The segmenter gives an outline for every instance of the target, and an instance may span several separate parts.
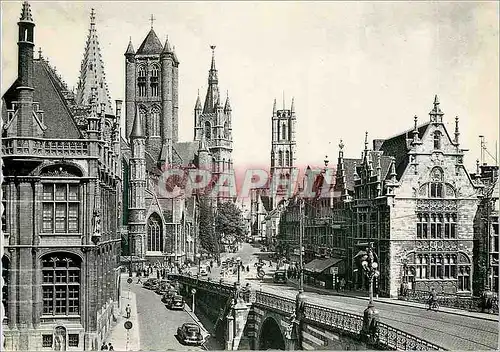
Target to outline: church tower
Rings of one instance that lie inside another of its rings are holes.
[[[222,100],[218,84],[218,73],[215,63],[215,46],[211,46],[212,52],[212,59],[208,79],[208,86],[203,108],[198,94],[194,111],[194,141],[200,141],[204,138],[204,143],[207,147],[212,157],[212,171],[216,177],[233,172],[232,147],[232,110],[230,102],[229,95],[227,95],[223,106]],[[222,195],[221,198],[228,198],[230,195]]]
[[[292,98],[290,109],[285,109],[285,104],[283,101],[283,109],[277,111],[276,100],[274,99],[272,121],[272,135],[271,158],[271,179],[276,181],[277,179],[290,178],[295,167],[296,155],[296,116],[295,112],[294,99]],[[285,189],[271,190],[273,202],[273,208],[285,195]]]
[[[130,39],[125,55],[126,94],[126,137],[130,136],[136,112],[140,115],[144,130],[146,151],[159,165],[171,162],[172,152],[172,144],[178,142],[178,70],[179,62],[175,53],[175,47],[171,47],[168,38],[163,46],[153,28],[153,17],[151,17],[151,29],[136,52]]]
[[[145,158],[145,135],[143,127],[142,115],[137,111],[130,135],[131,150],[132,154],[130,160],[130,186],[129,211],[128,228],[130,233],[131,243],[131,253],[141,258],[145,257],[145,241],[146,233],[145,210],[146,169]]]
[[[105,74],[104,67],[97,34],[94,8],[92,8],[90,18],[90,26],[85,48],[83,59],[81,65],[76,97],[76,104],[83,106],[89,106],[92,98],[92,88],[96,89],[97,106],[101,107],[104,106],[105,113],[110,115],[113,114],[111,100]]]

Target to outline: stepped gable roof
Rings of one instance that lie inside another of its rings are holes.
[[[73,111],[76,106],[73,93],[68,90],[66,85],[45,60],[35,59],[34,64],[33,86],[34,90],[33,101],[40,104],[40,109],[44,111],[44,123],[47,128],[44,133],[44,138],[65,139],[77,139],[84,138],[77,125]],[[17,79],[3,97],[5,101],[8,105],[17,99],[17,94],[15,90],[19,83]],[[6,109],[2,108],[2,117],[6,120]]]
[[[395,159],[396,172],[398,181],[400,179],[409,161],[408,154],[410,148],[408,140],[413,138],[413,128],[412,128],[398,135],[385,139],[381,146],[379,150],[382,151],[384,156],[393,156]],[[418,127],[418,136],[421,140],[429,125],[430,122],[428,122]]]
[[[142,43],[138,50],[137,49],[136,55],[146,55],[159,54],[163,51],[163,47],[158,37],[154,31],[155,30],[151,29]]]
[[[194,164],[196,155],[197,155],[199,146],[199,141],[192,141],[190,142],[180,142],[174,143],[173,148],[173,152],[172,161],[174,165],[190,166],[190,164]]]

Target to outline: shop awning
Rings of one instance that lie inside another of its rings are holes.
[[[343,260],[344,259],[336,258],[329,258],[327,259],[315,259],[309,263],[305,264],[304,269],[311,272],[319,273],[337,264]]]

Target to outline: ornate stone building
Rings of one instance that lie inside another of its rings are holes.
[[[482,189],[476,186],[463,164],[464,152],[460,147],[458,117],[455,121],[455,132],[450,134],[443,121],[444,114],[436,95],[429,121],[419,126],[416,117],[413,128],[398,135],[384,140],[373,140],[373,150],[368,150],[368,143],[366,139],[362,163],[356,167],[355,196],[354,207],[355,225],[350,242],[350,258],[370,242],[374,244],[380,265],[381,272],[378,288],[381,293],[395,297],[402,281],[408,281],[412,289],[427,291],[433,288],[440,292],[470,295],[473,271],[473,223]],[[364,279],[360,273],[354,280],[360,284]]]
[[[116,114],[111,113],[109,96],[97,93],[101,87],[82,72],[78,101],[40,51],[37,59],[33,56],[35,24],[28,2],[24,2],[18,26],[18,77],[3,97],[2,111],[3,203],[5,211],[2,223],[5,251],[2,258],[3,298],[4,315],[2,324],[3,350],[94,350],[98,348],[111,324],[119,298],[120,212],[121,195],[120,136],[120,117],[121,101],[116,103]],[[99,62],[98,45],[93,14],[87,47],[84,62]]]
[[[161,177],[165,170],[172,169],[187,170],[200,167],[214,172],[214,180],[233,169],[231,156],[232,148],[231,108],[228,96],[222,107],[218,83],[218,74],[215,65],[214,46],[212,46],[212,60],[209,72],[207,93],[203,109],[198,95],[194,110],[194,142],[178,142],[178,72],[180,63],[168,39],[163,46],[152,27],[136,52],[130,40],[125,53],[126,111],[126,138],[121,141],[123,156],[123,178],[127,181],[123,190],[124,204],[124,218],[128,219],[122,235],[129,244],[128,254],[132,254],[142,260],[157,262],[182,263],[187,260],[194,260],[197,242],[197,203],[194,196],[183,194],[177,197],[162,193],[159,183],[167,181]],[[171,190],[185,180],[181,178],[166,186]],[[219,195],[218,199],[228,199],[223,195]]]

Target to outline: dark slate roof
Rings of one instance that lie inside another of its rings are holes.
[[[199,145],[199,141],[194,141],[190,142],[178,142],[173,145],[173,165],[180,165],[187,166],[195,162],[195,157],[198,151]]]
[[[395,159],[397,177],[398,181],[401,177],[408,163],[408,156],[407,154],[410,148],[409,147],[407,140],[413,138],[413,128],[400,134],[390,138],[384,140],[380,149],[384,154],[386,156],[393,156]],[[429,126],[430,122],[428,122],[418,127],[418,133],[419,139],[421,139]]]
[[[361,159],[356,159],[344,158],[344,165],[346,180],[346,186],[348,190],[353,191],[354,191],[354,166],[355,164],[359,166],[361,162]]]
[[[44,123],[47,128],[44,133],[44,138],[78,139],[83,137],[77,126],[71,110],[74,104],[74,97],[68,91],[65,85],[45,60],[34,60],[34,74],[33,78],[34,94],[33,98],[35,102],[40,102],[40,107],[44,112]],[[4,96],[5,101],[8,105],[12,101],[17,99],[15,89],[18,85],[17,79]],[[5,118],[6,110],[2,109],[2,117]]]
[[[146,168],[147,171],[156,175],[161,175],[161,171],[158,167],[157,162],[154,158],[149,152],[145,152],[145,156]]]
[[[376,151],[370,150],[369,152],[370,158],[373,162],[373,169],[376,174],[379,160],[378,156],[380,155],[381,173],[381,179],[384,180],[389,172],[390,167],[392,160],[390,156],[384,155],[383,155],[381,151]]]
[[[159,54],[162,52],[163,48],[161,43],[158,37],[152,28],[144,40],[139,48],[136,53],[136,55],[144,55]]]

